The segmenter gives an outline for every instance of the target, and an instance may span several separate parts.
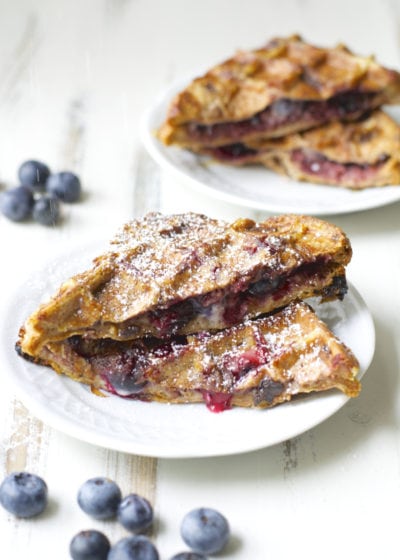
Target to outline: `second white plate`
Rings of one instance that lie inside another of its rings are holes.
[[[78,256],[62,255],[32,276],[10,299],[9,309],[5,311],[1,334],[0,356],[3,372],[15,386],[19,397],[36,416],[56,429],[86,442],[125,452],[158,457],[199,457],[232,454],[253,450],[272,445],[295,436],[315,426],[336,412],[347,402],[348,398],[338,392],[311,395],[267,410],[233,409],[218,414],[212,413],[202,404],[174,405],[141,402],[110,396],[103,398],[93,395],[87,387],[55,373],[49,368],[39,366],[24,360],[17,355],[14,348],[19,327],[40,302],[51,296],[62,282],[73,274],[86,269],[96,254],[92,249]],[[343,302],[334,302],[315,306],[316,311],[327,323],[336,335],[352,349],[361,364],[360,377],[369,367],[374,352],[375,336],[372,318],[363,300],[354,287],[350,286],[350,290]]]
[[[321,215],[341,214],[369,209],[389,204],[400,200],[400,186],[377,187],[354,191],[343,188],[295,181],[272,172],[261,166],[233,167],[212,162],[207,158],[196,155],[186,150],[165,146],[155,138],[155,132],[164,120],[167,114],[168,107],[174,95],[188,83],[186,79],[172,86],[156,100],[144,116],[141,128],[142,141],[150,154],[162,168],[171,172],[188,186],[208,195],[221,200],[246,207],[270,212]]]

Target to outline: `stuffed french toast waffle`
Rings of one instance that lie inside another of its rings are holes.
[[[383,67],[372,57],[363,57],[352,53],[347,47],[340,45],[330,48],[317,47],[306,42],[297,34],[289,37],[272,39],[264,47],[247,51],[240,51],[230,58],[211,68],[203,75],[195,79],[172,100],[164,122],[158,130],[158,138],[167,145],[175,145],[194,150],[237,143],[245,143],[261,138],[274,138],[323,125],[329,122],[352,120],[384,104],[400,103],[400,74],[396,71]]]
[[[315,368],[309,375],[325,376],[318,387],[335,387],[355,396],[357,362],[351,354],[299,299],[315,296],[328,300],[343,297],[346,292],[345,268],[351,257],[351,247],[346,235],[336,226],[312,217],[287,215],[271,218],[258,224],[250,220],[238,220],[232,224],[195,214],[165,216],[153,213],[125,225],[112,242],[109,251],[94,260],[92,268],[67,280],[52,298],[29,317],[21,328],[16,348],[21,355],[93,387],[140,399],[173,402],[194,402],[227,398],[226,406],[270,406],[291,398],[299,379],[294,379],[299,371],[305,382],[299,392],[319,390],[308,385],[305,374],[313,355]],[[285,386],[271,401],[258,401],[255,396],[263,379],[270,379]],[[280,359],[286,355],[281,375],[292,379],[285,385],[282,378],[268,369],[272,355]],[[280,331],[279,352],[273,347]],[[257,346],[254,336],[259,336],[261,343]],[[293,345],[295,334],[298,338],[298,346]],[[345,376],[350,381],[346,390]]]
[[[400,175],[399,152],[400,126],[379,109],[383,105],[400,103],[400,73],[380,65],[373,56],[363,57],[353,53],[342,44],[328,49],[307,43],[298,34],[285,38],[274,38],[262,48],[239,52],[192,81],[171,100],[163,122],[157,131],[157,138],[167,146],[172,145],[211,157],[214,161],[233,166],[259,164],[295,180],[356,189],[399,184]]]
[[[107,391],[120,396],[147,401],[178,403],[205,402],[210,409],[216,412],[235,406],[267,408],[291,399],[297,395],[337,388],[350,397],[358,396],[360,384],[357,379],[358,363],[352,352],[334,336],[308,305],[302,302],[293,302],[282,309],[261,318],[245,321],[235,326],[213,333],[204,332],[186,336],[178,336],[165,339],[146,338],[127,341],[117,341],[110,339],[93,339],[77,336],[58,342],[51,342],[43,348],[40,360],[76,380],[87,384],[98,391]]]

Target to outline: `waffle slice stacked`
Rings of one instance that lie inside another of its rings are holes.
[[[273,170],[296,179],[359,189],[371,186],[379,186],[399,183],[400,168],[398,152],[400,129],[397,123],[378,109],[383,105],[400,103],[400,74],[378,64],[373,57],[359,57],[342,45],[332,48],[321,48],[306,43],[298,36],[271,40],[265,47],[251,51],[240,52],[193,81],[172,100],[166,119],[158,131],[158,138],[167,145],[176,145],[198,153],[210,155],[218,161],[233,165],[260,163]],[[334,148],[326,141],[333,138]]]
[[[250,220],[238,220],[232,224],[195,214],[165,216],[153,213],[125,225],[112,242],[109,251],[94,260],[92,268],[66,281],[55,295],[28,318],[20,331],[17,348],[22,356],[87,384],[96,390],[105,390],[127,397],[165,402],[206,402],[213,410],[232,406],[259,407],[272,406],[297,394],[338,388],[350,396],[358,394],[360,386],[356,376],[358,366],[356,358],[328,329],[300,299],[318,295],[322,300],[343,298],[346,292],[345,268],[351,257],[351,247],[346,235],[337,227],[315,218],[289,215],[271,218],[258,224]]]

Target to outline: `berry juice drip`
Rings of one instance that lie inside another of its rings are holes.
[[[216,392],[203,390],[201,392],[206,405],[208,409],[212,412],[217,413],[222,412],[231,408],[231,403],[232,395],[229,393]]]

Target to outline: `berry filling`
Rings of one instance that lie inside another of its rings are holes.
[[[275,381],[270,378],[266,378],[261,381],[259,387],[255,391],[254,401],[256,405],[264,401],[270,404],[274,401],[274,399],[283,393],[285,386],[281,382]]]
[[[201,334],[189,339],[181,336],[172,338],[167,341],[150,338],[139,341],[116,341],[109,339],[89,340],[76,335],[68,340],[68,344],[79,356],[85,358],[90,365],[95,376],[101,379],[103,388],[116,396],[146,401],[152,400],[151,394],[167,395],[181,402],[199,400],[192,395],[200,395],[209,410],[213,412],[220,412],[231,408],[234,395],[238,392],[244,392],[240,388],[261,369],[280,356],[280,348],[273,348],[258,328],[251,328],[251,333],[238,344],[236,326],[224,333],[225,344],[222,345],[210,336],[205,337]],[[264,399],[269,403],[284,391],[284,386],[270,380],[268,385],[256,384],[244,390],[252,395],[251,398],[259,405]],[[175,378],[165,386],[163,374],[168,368]],[[185,374],[181,379],[177,373],[181,367],[185,367]],[[192,377],[192,386],[187,385],[186,374]],[[199,362],[198,348],[204,358]],[[194,367],[195,374],[190,374]]]
[[[374,176],[389,158],[387,154],[382,154],[377,161],[371,164],[360,164],[351,162],[345,163],[341,163],[333,161],[320,154],[310,150],[296,149],[291,153],[291,160],[304,172],[336,183],[341,182],[348,182],[356,184],[369,180]]]
[[[241,322],[247,318],[253,317],[267,311],[268,302],[274,301],[273,308],[280,306],[279,301],[289,297],[300,297],[305,287],[313,290],[315,295],[329,296],[325,290],[330,290],[330,297],[336,296],[342,299],[347,291],[347,287],[344,277],[333,277],[330,285],[326,286],[324,279],[329,262],[324,259],[320,259],[312,263],[306,263],[296,268],[290,275],[267,275],[266,271],[260,270],[256,277],[239,282],[228,290],[219,290],[178,302],[166,308],[156,310],[135,318],[135,323],[158,337],[173,336],[191,322],[196,321],[196,331],[225,328]],[[130,325],[128,321],[123,328],[129,333]],[[275,248],[271,246],[271,254]]]
[[[248,350],[242,353],[236,354],[229,353],[224,356],[223,355],[221,367],[222,371],[227,372],[236,379],[238,379],[253,369],[255,369],[265,363],[265,357],[261,347],[256,347],[256,348]]]
[[[142,371],[139,360],[132,359],[132,356],[130,352],[120,354],[107,356],[99,358],[94,357],[90,360],[94,370],[100,376],[105,380],[107,388],[109,391],[120,396],[134,397],[139,395],[143,392],[146,382],[141,375]]]
[[[355,89],[340,93],[329,99],[321,101],[281,99],[274,102],[267,108],[248,119],[235,122],[227,122],[205,125],[193,122],[186,124],[187,134],[192,140],[205,144],[227,138],[238,141],[245,136],[267,132],[272,132],[282,127],[298,122],[310,127],[325,123],[333,120],[354,119],[371,109],[375,106],[376,93],[372,92],[363,92]]]
[[[201,390],[202,395],[205,403],[208,409],[212,412],[217,413],[222,412],[231,408],[232,395],[228,393],[216,392]]]
[[[147,349],[143,343],[139,342],[130,348],[126,343],[119,344],[114,341],[108,339],[96,340],[91,340],[85,339],[79,336],[75,336],[68,339],[69,344],[78,355],[87,359],[96,375],[103,379],[106,390],[119,396],[124,396],[134,397],[142,392],[146,384],[146,380],[142,376],[143,371],[148,364]]]
[[[226,162],[242,162],[251,161],[254,156],[257,156],[258,150],[249,147],[242,143],[238,142],[233,144],[224,145],[209,149],[210,155],[214,158],[219,161]]]

